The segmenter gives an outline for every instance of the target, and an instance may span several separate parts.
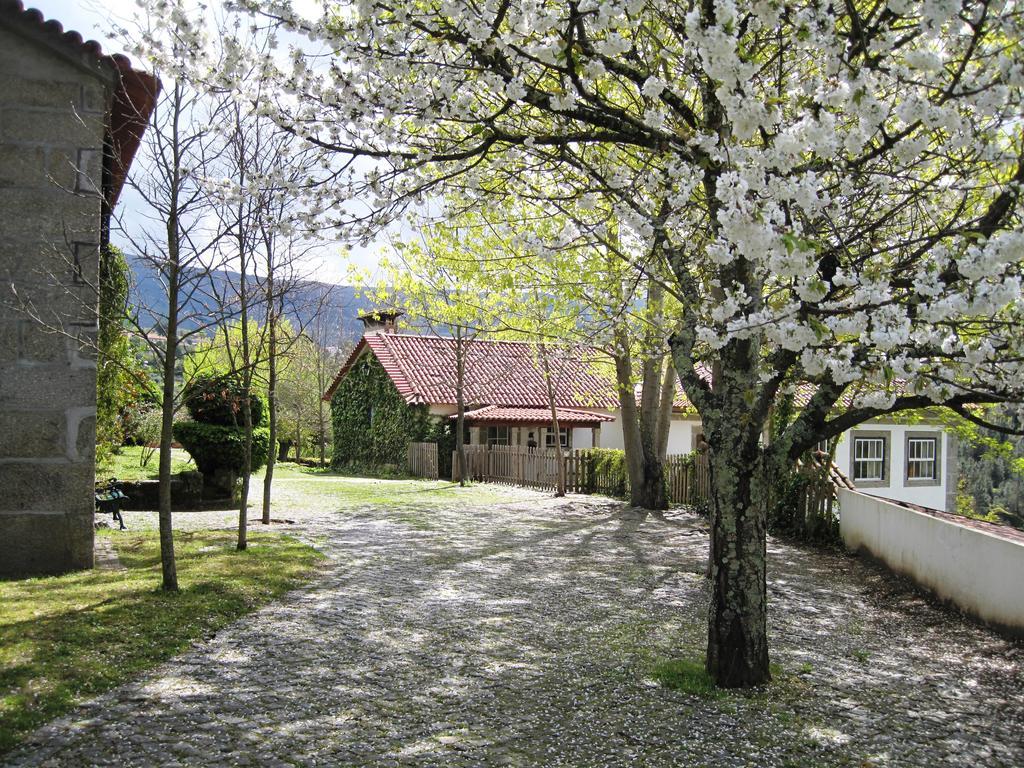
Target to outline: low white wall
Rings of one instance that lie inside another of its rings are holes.
[[[1024,636],[1024,545],[972,528],[916,511],[855,491],[839,489],[841,535],[846,546],[853,551],[865,550],[897,572],[911,578],[943,599],[949,600],[966,612]]]

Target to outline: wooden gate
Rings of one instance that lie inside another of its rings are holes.
[[[438,447],[436,443],[410,443],[408,447],[408,472],[411,476],[435,480],[439,479],[438,462]]]

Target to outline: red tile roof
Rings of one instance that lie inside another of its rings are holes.
[[[322,398],[328,401],[353,363],[368,349],[377,357],[401,395],[411,404],[456,405],[456,340],[449,337],[373,332],[363,336]],[[467,384],[465,398],[468,407],[484,405],[532,409],[548,407],[545,385],[536,345],[526,342],[475,340],[468,343],[466,370]],[[610,363],[599,350],[581,346],[569,353],[558,347],[551,351],[551,365],[558,389],[556,405],[562,408],[618,410],[619,404],[610,367],[600,367],[599,362]],[[794,404],[798,409],[806,406],[817,388],[812,383],[801,383],[795,387]],[[675,412],[695,411],[681,387],[677,386],[673,403]],[[840,405],[849,408],[858,392],[852,388],[843,394]],[[709,366],[700,364],[698,374],[710,384],[712,374]],[[898,380],[893,384],[898,393],[905,391],[906,383]],[[637,384],[636,396],[639,403],[641,387]]]
[[[519,423],[526,422],[542,424],[551,423],[552,418],[550,408],[527,408],[492,406],[486,406],[464,413],[465,419],[476,422],[499,423]],[[614,417],[610,415],[572,409],[556,408],[557,421],[562,425],[573,424],[595,424],[614,421]],[[456,419],[458,415],[454,414],[449,418]]]
[[[109,184],[105,192],[108,205],[112,209],[116,203],[152,112],[160,89],[160,82],[155,76],[132,68],[130,59],[122,54],[104,55],[101,45],[93,40],[84,40],[81,34],[72,30],[65,31],[61,23],[53,19],[47,20],[39,10],[31,8],[26,10],[21,0],[0,0],[0,20],[6,20],[16,28],[64,52],[81,63],[89,63],[89,67],[99,67],[98,76],[105,70],[108,75],[112,73],[114,86],[109,116],[108,133],[113,151],[113,163]]]
[[[402,396],[411,404],[456,405],[456,339],[444,337],[370,332],[359,342],[323,397],[328,401],[353,364],[367,349],[376,356]],[[472,406],[485,404],[526,408],[546,408],[548,404],[545,381],[536,345],[525,342],[476,340],[467,342],[465,403]],[[601,360],[596,350],[578,346],[570,352],[555,348],[549,352],[550,365],[556,388],[556,406],[564,408],[589,408],[616,409],[618,405],[612,378],[601,371],[597,365]]]

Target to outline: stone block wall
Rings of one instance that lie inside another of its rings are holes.
[[[43,42],[0,24],[0,212],[0,576],[54,573],[92,566],[96,364],[88,345],[97,330],[97,295],[95,287],[101,238],[103,143],[113,77],[85,54],[55,51]]]

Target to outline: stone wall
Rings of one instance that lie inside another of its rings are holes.
[[[92,566],[95,405],[95,357],[77,339],[94,339],[97,322],[96,278],[101,237],[101,182],[104,130],[113,76],[84,52],[64,51],[0,23],[0,221],[0,576],[53,573]]]

